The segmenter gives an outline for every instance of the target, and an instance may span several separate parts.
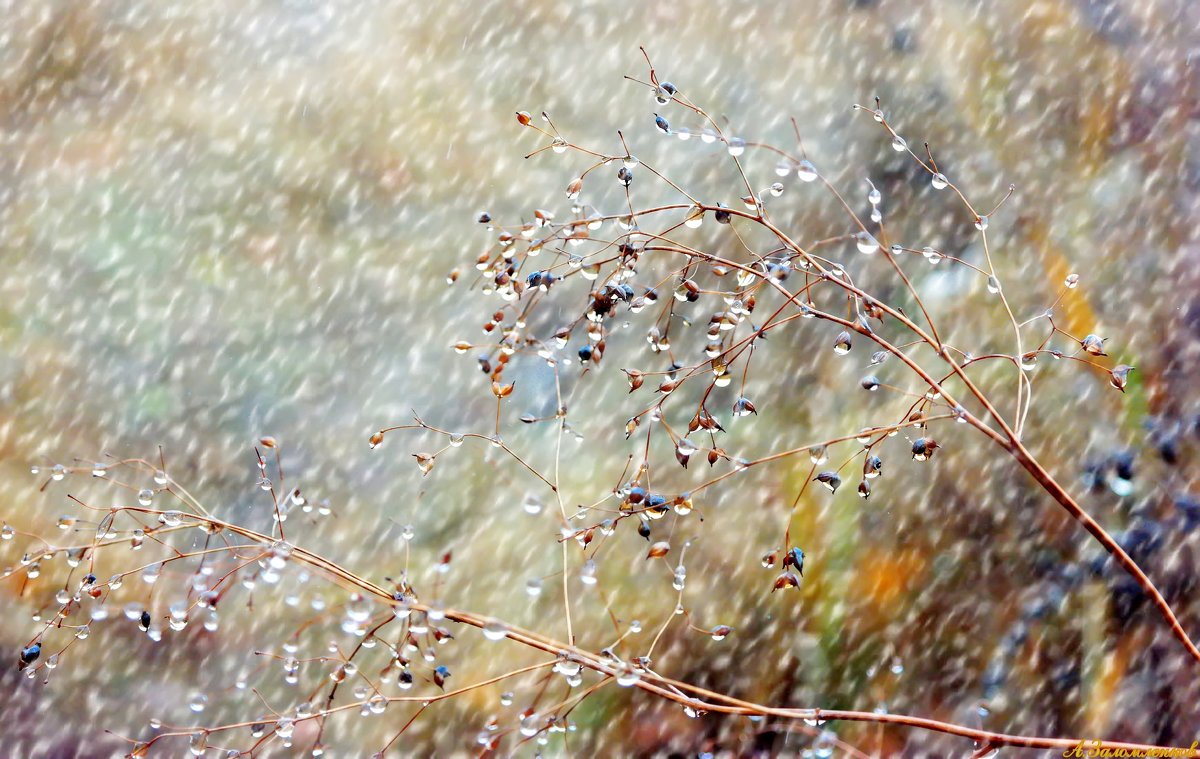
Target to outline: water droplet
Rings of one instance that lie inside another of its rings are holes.
[[[797,166],[797,177],[804,182],[811,182],[816,180],[819,175],[815,166],[806,159],[801,161]]]
[[[641,680],[641,674],[629,664],[624,664],[617,670],[616,679],[617,684],[622,687],[631,687]]]
[[[207,732],[201,731],[202,732],[192,734],[189,740],[189,752],[194,756],[202,756],[206,753],[208,740],[208,736]]]
[[[931,182],[934,189],[941,190],[948,186],[949,183],[947,178],[943,173],[939,172],[932,175]]]
[[[746,146],[744,139],[737,137],[731,137],[728,141],[728,152],[731,157],[738,157],[744,153]]]
[[[596,563],[590,559],[585,562],[580,571],[579,575],[580,581],[586,585],[595,585],[597,582],[597,575],[596,577],[597,568]]]
[[[856,236],[856,244],[859,251],[864,254],[871,254],[877,251],[880,246],[878,241],[871,235],[864,231],[860,231]]]

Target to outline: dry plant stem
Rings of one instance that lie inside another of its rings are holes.
[[[1011,454],[1056,501],[1108,550],[1126,572],[1134,578],[1166,619],[1173,632],[1195,660],[1200,661],[1200,652],[1180,623],[1171,606],[1137,563],[1116,542],[1074,499],[1053,477],[1021,442],[1014,440],[1008,449]]]
[[[926,718],[897,714],[812,708],[784,708],[761,705],[648,672],[634,684],[642,690],[697,710],[747,716],[769,716],[792,720],[840,720],[877,723],[932,731],[1002,746],[1050,749],[1075,747],[1082,740],[1075,738],[1048,738],[992,732]],[[611,677],[618,676],[617,666],[599,655],[522,628],[505,625],[506,637],[518,643],[557,656],[565,654],[586,668]],[[392,593],[320,555],[295,545],[291,556],[330,577],[344,586],[369,594],[387,604],[395,604]],[[276,538],[213,518],[193,516],[192,518],[268,546],[276,542]],[[445,618],[480,629],[497,620],[465,611],[445,608]],[[1089,741],[1088,746],[1143,751],[1158,747],[1152,745],[1105,741],[1098,743]],[[429,607],[415,602],[410,608],[428,612]],[[395,697],[390,700],[418,700],[414,697]],[[527,668],[544,667],[544,663]],[[436,700],[436,696],[419,700]],[[344,707],[336,707],[328,711],[336,711]]]
[[[1182,626],[1169,603],[1146,574],[1110,534],[1076,502],[1024,445],[1015,431],[947,350],[939,348],[935,340],[907,317],[886,304],[879,303],[881,309],[899,321],[922,341],[932,346],[949,365],[953,373],[962,380],[971,394],[983,405],[1002,432],[998,433],[974,415],[964,414],[967,423],[986,435],[1016,459],[1050,495],[1100,543],[1135,580],[1163,615],[1175,636],[1184,646],[1195,661],[1200,662],[1200,651]],[[953,406],[953,399],[934,378],[899,348],[878,335],[850,321],[812,309],[816,317],[831,321],[864,335],[901,360],[935,391],[941,393]],[[764,225],[786,245],[807,257],[803,250],[784,233],[762,217],[729,209],[722,210]],[[701,256],[712,262],[746,271],[754,270],[727,259],[690,250],[686,254]],[[872,297],[857,287],[836,277],[828,276],[829,281],[864,299]],[[795,297],[779,284],[771,281],[789,300]],[[820,263],[808,258],[815,266],[820,267]],[[714,205],[706,210],[717,210]]]
[[[522,667],[472,684],[438,694],[417,696],[386,696],[388,703],[421,703],[423,708],[430,704],[447,699],[523,674],[552,666],[556,662],[552,660]],[[297,723],[309,720],[320,720],[323,732],[326,716],[361,707],[361,702],[353,702],[334,707],[329,705],[309,717],[297,718]],[[266,724],[275,721],[274,719],[258,719],[205,728],[205,733],[214,733]],[[198,732],[194,729],[179,728],[157,734],[145,743],[146,747],[163,738],[176,737],[186,737]],[[320,733],[316,740],[320,741]]]

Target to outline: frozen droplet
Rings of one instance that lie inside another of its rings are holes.
[[[543,508],[541,501],[535,495],[528,495],[524,501],[523,505],[523,509],[527,514],[534,515],[540,514]]]
[[[816,166],[806,159],[799,162],[796,170],[798,178],[804,182],[811,182],[816,180],[819,175]]]
[[[617,670],[616,679],[617,684],[622,687],[630,687],[636,684],[641,678],[640,673],[629,664],[624,664]]]
[[[594,560],[588,559],[581,568],[579,575],[580,581],[586,585],[595,585],[597,582],[597,567]]]
[[[202,756],[206,753],[208,742],[208,732],[202,731],[197,733],[193,733],[189,739],[189,753],[194,756]]]
[[[144,568],[141,574],[141,577],[144,582],[148,584],[152,584],[156,582],[160,575],[162,565],[159,563],[152,563]]]
[[[987,280],[987,289],[990,294],[998,294],[1001,290],[1001,284],[998,278],[994,276],[989,276]]]
[[[876,238],[865,231],[860,231],[856,236],[856,244],[859,251],[864,254],[871,254],[877,251],[880,246]]]
[[[975,229],[982,231],[987,229],[989,224],[989,217],[985,215],[976,217],[975,224]]]
[[[942,172],[933,173],[931,180],[931,184],[934,189],[941,190],[948,186],[949,183],[947,178]]]
[[[908,148],[905,139],[896,134],[891,144],[892,148],[897,152],[904,152]]]

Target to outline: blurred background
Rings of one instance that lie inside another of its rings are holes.
[[[983,265],[978,235],[955,198],[937,192],[869,117],[850,108],[880,96],[890,121],[913,147],[928,141],[940,166],[979,208],[990,209],[1014,183],[1015,195],[990,221],[991,250],[1019,319],[1041,314],[1072,272],[1082,277],[1055,310],[1062,329],[1105,336],[1111,359],[1138,367],[1123,395],[1087,367],[1041,359],[1027,443],[1147,569],[1194,637],[1200,633],[1196,571],[1200,332],[1200,5],[1186,0],[816,0],[796,3],[482,2],[395,3],[382,0],[0,1],[0,518],[20,533],[1,547],[2,645],[16,656],[68,569],[55,557],[35,580],[20,577],[31,533],[56,538],[69,493],[105,508],[130,496],[78,474],[39,490],[51,465],[164,454],[170,474],[218,515],[268,531],[272,509],[257,485],[253,446],[262,434],[278,437],[288,478],[333,512],[289,519],[289,538],[379,582],[405,571],[430,599],[436,561],[448,550],[457,557],[435,591],[439,600],[563,638],[558,506],[500,451],[468,441],[423,477],[409,454],[443,446],[433,435],[390,435],[377,451],[366,446],[371,431],[420,415],[441,428],[490,434],[495,402],[475,360],[449,348],[457,340],[485,343],[481,327],[500,302],[479,292],[472,263],[496,238],[475,217],[516,224],[540,207],[570,216],[562,188],[590,164],[575,153],[524,155],[548,143],[515,122],[513,111],[548,112],[568,140],[617,154],[621,129],[634,153],[701,197],[734,205],[744,190],[720,146],[662,138],[651,113],[697,129],[700,121],[621,77],[648,75],[638,45],[648,48],[658,72],[743,138],[794,147],[793,116],[809,156],[865,216],[867,177],[879,187],[893,236]],[[1015,464],[969,429],[954,427],[934,461],[915,466],[898,438],[872,499],[809,491],[789,517],[808,457],[750,471],[697,498],[698,513],[654,525],[688,547],[685,603],[696,626],[737,628],[721,643],[673,623],[653,651],[658,672],[765,704],[892,711],[1000,731],[1190,745],[1200,734],[1195,666],[1125,577]],[[194,624],[155,643],[116,613],[41,684],[6,664],[0,678],[0,754],[16,757],[107,757],[130,749],[110,732],[147,739],[152,718],[176,726],[241,721],[266,711],[247,683],[280,712],[299,701],[275,662],[262,663],[319,605],[345,602],[345,592],[293,570],[272,593],[231,592],[213,632]],[[829,755],[832,734],[874,756],[965,756],[973,747],[936,734],[846,723],[810,730],[712,715],[696,719],[635,689],[605,687],[572,712],[573,732],[502,749],[517,755]],[[858,390],[870,350],[833,358],[829,329],[803,321],[757,351],[747,390],[760,414],[729,423],[734,387],[717,404],[730,452],[751,458],[892,419],[909,404]],[[572,404],[561,474],[567,507],[604,499],[639,446],[624,441],[624,421],[647,401],[627,394],[622,368],[665,369],[641,339],[650,322],[630,315],[597,370],[560,367]],[[582,558],[572,545],[569,574],[579,645],[597,651],[637,619],[627,652],[643,653],[676,604],[670,569],[643,561],[647,544],[625,523],[596,557],[601,582],[593,589],[574,577]],[[510,730],[541,687],[530,677],[431,706],[388,755],[471,755],[489,718]],[[953,342],[977,353],[1013,350],[1008,319],[977,275],[913,258],[905,262]],[[554,462],[554,427],[517,424],[518,415],[553,412],[553,373],[537,359],[514,361],[504,440],[543,470]],[[854,231],[826,193],[791,180],[772,215],[801,242]],[[540,657],[464,628],[442,653],[459,687]],[[412,714],[397,704],[383,715],[331,721],[328,756],[369,756]],[[761,555],[780,546],[788,522],[809,558],[801,591],[773,594]],[[301,636],[301,658],[347,638],[334,620]],[[170,567],[153,592],[127,585],[124,592],[162,613],[171,600]],[[775,156],[751,150],[742,159],[758,187],[775,181]],[[897,280],[877,259],[858,279],[901,301]],[[1012,368],[984,374],[1007,412],[1016,394]],[[590,203],[614,213],[623,201],[608,168]],[[698,467],[664,473],[661,486],[674,493],[709,476]],[[708,223],[694,238],[735,255],[728,232]],[[705,311],[691,340],[676,336],[677,351],[699,360]],[[645,176],[639,204],[679,199]],[[895,361],[876,371],[887,383],[915,387]],[[269,743],[268,755],[300,755],[312,747],[301,734],[291,750]],[[314,663],[302,675],[316,685],[326,673]],[[563,297],[563,320],[583,302]]]

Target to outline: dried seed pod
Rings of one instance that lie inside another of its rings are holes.
[[[838,355],[845,355],[850,351],[852,343],[850,334],[846,331],[841,331],[836,337],[834,343],[834,352]]]
[[[919,438],[913,442],[912,449],[912,456],[914,460],[920,461],[924,461],[932,457],[934,451],[941,446],[932,438]]]
[[[1103,347],[1107,339],[1098,336],[1094,334],[1089,334],[1082,339],[1080,343],[1084,351],[1093,356],[1107,356]]]
[[[435,462],[435,458],[432,454],[426,453],[414,453],[413,456],[423,476],[429,474],[433,467]]]
[[[1122,364],[1113,368],[1110,372],[1110,384],[1119,391],[1124,392],[1128,382],[1129,373],[1135,369],[1135,367]]]
[[[819,482],[826,486],[831,492],[835,492],[841,483],[841,479],[837,472],[831,471],[821,471],[813,480]]]
[[[664,557],[670,550],[670,544],[666,541],[660,541],[652,544],[649,549],[646,558],[647,559]]]
[[[772,591],[789,588],[798,588],[800,583],[799,577],[794,573],[789,571],[785,571],[776,578]]]
[[[790,566],[795,568],[802,577],[805,555],[804,551],[798,547],[793,547],[786,552],[783,563],[784,570]]]

